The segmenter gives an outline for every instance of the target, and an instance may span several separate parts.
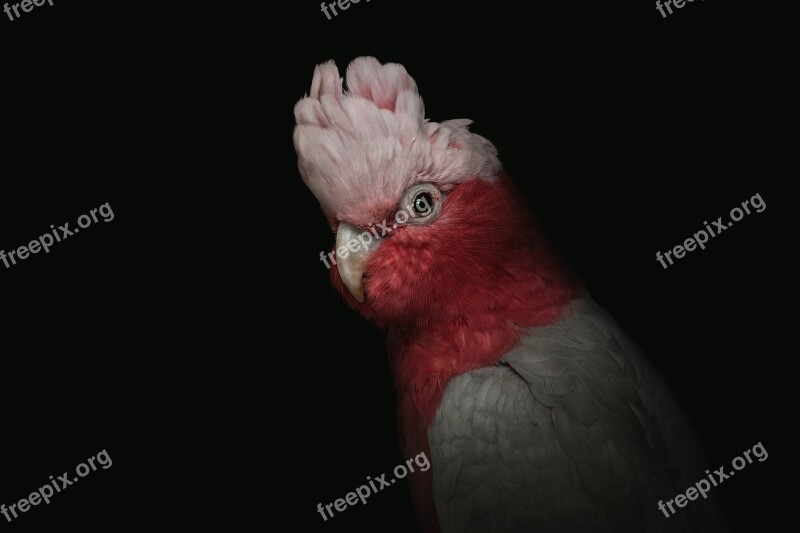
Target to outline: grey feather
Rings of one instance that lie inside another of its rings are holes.
[[[682,412],[662,382],[607,314],[588,298],[571,304],[557,324],[528,330],[519,346],[504,356],[500,365],[475,370],[451,379],[428,433],[432,460],[434,498],[442,532],[545,532],[724,531],[714,500],[694,501],[667,519],[657,507],[657,502],[674,497],[702,477],[706,465],[699,445]]]

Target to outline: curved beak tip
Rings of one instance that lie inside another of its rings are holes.
[[[347,255],[338,256],[336,265],[342,281],[352,295],[359,303],[363,303],[365,299],[363,287],[363,276],[368,258],[381,242],[368,232],[360,232],[356,227],[342,221],[338,228],[336,238],[336,251],[344,248],[348,250]]]

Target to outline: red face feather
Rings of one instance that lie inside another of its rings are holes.
[[[399,390],[410,395],[423,424],[430,423],[444,385],[451,376],[496,363],[516,341],[519,329],[552,323],[565,305],[580,292],[579,283],[559,259],[539,230],[526,203],[503,173],[496,182],[474,179],[457,186],[446,196],[440,217],[429,226],[399,225],[370,257],[364,273],[366,300],[358,303],[344,285],[336,268],[330,268],[333,283],[352,308],[390,332],[391,356]]]

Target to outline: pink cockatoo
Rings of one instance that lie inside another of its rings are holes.
[[[661,379],[608,315],[599,308],[546,242],[527,204],[502,169],[494,145],[468,129],[469,120],[427,121],[416,84],[403,67],[364,56],[351,62],[346,73],[346,89],[333,61],[315,67],[310,94],[297,102],[294,138],[301,177],[318,200],[336,236],[336,247],[328,258],[333,283],[352,308],[388,331],[389,354],[399,401],[398,423],[401,448],[406,457],[429,453],[432,469],[409,476],[414,504],[423,530],[448,532],[566,532],[719,531],[722,527],[715,503],[701,499],[667,517],[657,506],[693,484],[706,468],[699,442]]]

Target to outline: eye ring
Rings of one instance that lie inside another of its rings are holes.
[[[405,193],[401,202],[399,214],[404,211],[407,216],[407,223],[413,225],[428,225],[438,218],[441,212],[442,206],[444,199],[444,195],[440,190],[430,183],[422,183],[410,187]]]

